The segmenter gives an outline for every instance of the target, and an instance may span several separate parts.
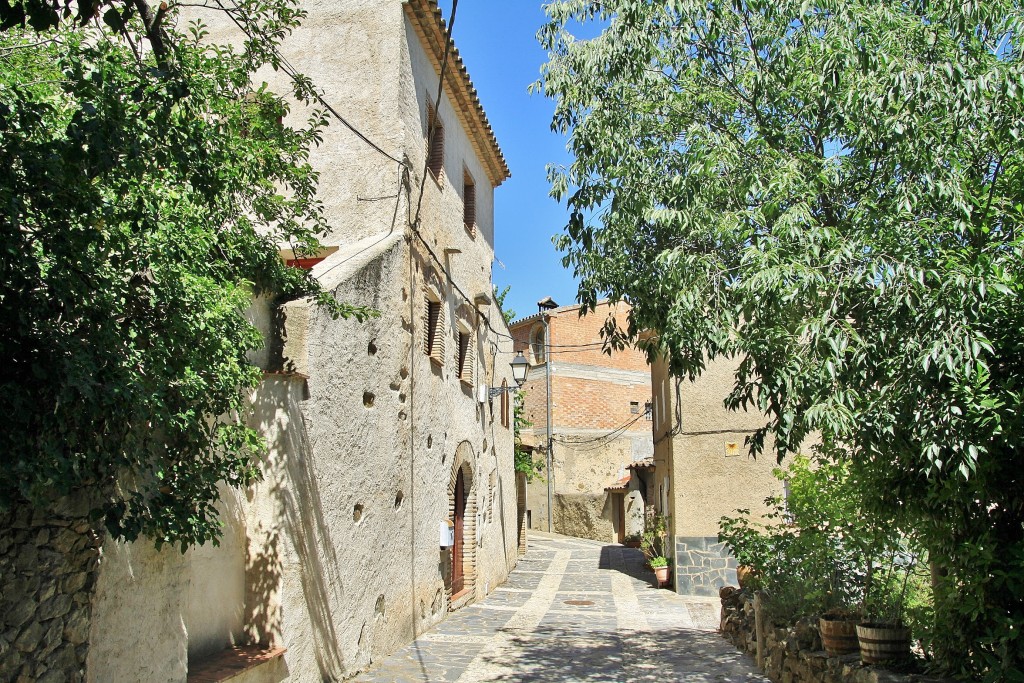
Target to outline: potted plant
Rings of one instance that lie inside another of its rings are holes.
[[[719,541],[726,544],[737,561],[736,575],[741,589],[755,590],[760,587],[762,573],[767,557],[772,551],[772,539],[763,527],[751,521],[749,509],[740,509],[738,517],[723,517],[720,521]]]
[[[655,575],[659,588],[669,585],[669,573],[668,558],[657,554],[656,556],[649,558],[649,563]]]
[[[642,537],[640,547],[647,560],[647,566],[655,572],[659,587],[663,587],[668,584],[668,576],[669,570],[666,549],[666,522],[665,517],[659,514],[654,514],[649,518],[646,529]]]
[[[631,548],[640,548],[642,540],[642,534],[638,532],[626,535],[623,541],[623,546]]]
[[[874,566],[869,569],[865,597],[865,603],[868,619],[856,627],[862,663],[869,664],[904,659],[910,657],[911,632],[903,622],[907,590],[910,578],[918,558],[901,543],[893,546],[886,567],[879,573]]]

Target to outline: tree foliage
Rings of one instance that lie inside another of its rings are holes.
[[[633,308],[621,336],[657,329],[653,353],[666,353],[675,373],[692,377],[719,356],[741,359],[728,406],[763,410],[768,421],[749,443],[757,454],[770,433],[779,459],[815,432],[825,452],[844,454],[867,466],[863,483],[876,510],[897,506],[909,512],[938,564],[936,653],[965,676],[1024,680],[1024,502],[1022,380],[1024,376],[1021,227],[1024,216],[1022,9],[1016,2],[717,1],[558,0],[547,6],[551,20],[539,34],[551,57],[537,86],[556,101],[553,128],[570,134],[571,166],[550,170],[554,196],[567,199],[573,215],[558,243],[581,282],[580,297],[592,309],[601,296],[628,300]],[[600,36],[580,41],[570,33],[575,22],[598,24]]]
[[[306,271],[284,267],[278,244],[290,244],[299,254],[314,252],[328,227],[316,195],[317,174],[308,163],[309,148],[318,142],[326,119],[317,111],[299,128],[281,123],[289,103],[252,79],[257,69],[274,64],[276,43],[302,18],[291,0],[243,1],[234,10],[255,33],[240,49],[208,43],[199,24],[180,31],[175,7],[150,8],[143,2],[105,2],[104,21],[62,21],[59,12],[31,22],[31,29],[11,28],[10,7],[26,7],[31,21],[34,3],[5,3],[5,32],[0,39],[0,270],[0,353],[7,363],[0,384],[0,409],[7,419],[0,441],[4,475],[0,481],[0,509],[23,504],[46,506],[58,495],[83,493],[114,536],[132,540],[142,534],[183,547],[219,537],[216,505],[218,483],[241,487],[259,478],[258,457],[266,446],[260,434],[246,426],[247,394],[262,378],[248,356],[264,342],[244,313],[255,295],[316,298],[338,316],[363,318],[369,312],[335,302]],[[309,84],[298,80],[295,95],[308,104]],[[79,10],[96,13],[101,3],[78,3]]]

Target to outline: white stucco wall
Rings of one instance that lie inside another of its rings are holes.
[[[222,488],[221,519],[225,525],[219,547],[209,543],[182,554],[178,548],[165,545],[159,552],[148,538],[131,543],[107,541],[103,546],[93,609],[86,679],[96,683],[115,681],[184,681],[189,663],[247,639],[244,632],[246,531],[243,507],[244,499],[239,492]]]

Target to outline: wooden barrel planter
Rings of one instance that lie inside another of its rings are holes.
[[[847,618],[823,616],[819,620],[819,628],[824,649],[829,656],[839,656],[858,652],[859,644],[856,622]]]
[[[868,664],[901,659],[909,657],[910,651],[911,634],[908,628],[887,624],[867,623],[856,626],[862,662]]]

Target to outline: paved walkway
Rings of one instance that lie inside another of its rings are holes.
[[[719,619],[719,601],[702,598],[688,598],[652,587],[653,575],[643,567],[643,556],[636,550],[565,537],[532,534],[527,552],[507,581],[482,602],[460,609],[432,630],[355,680],[364,683],[471,683],[494,682],[540,683],[569,681],[615,683],[667,682],[671,681],[768,683],[755,671],[752,661],[737,652],[715,632]]]

